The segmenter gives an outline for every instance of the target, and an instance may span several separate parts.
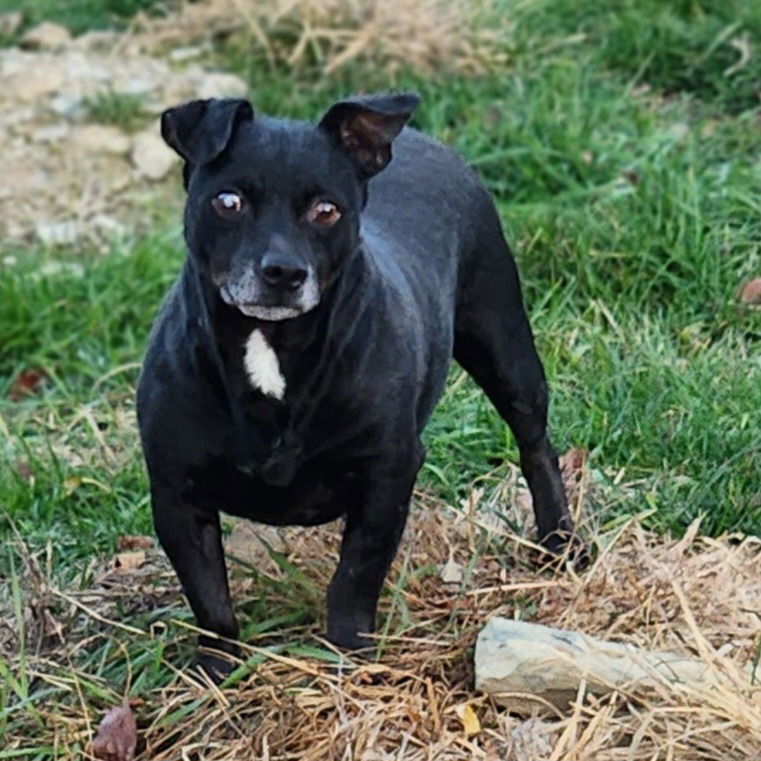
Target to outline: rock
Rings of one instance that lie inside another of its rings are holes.
[[[123,237],[126,233],[127,227],[118,220],[112,216],[104,214],[97,214],[90,220],[90,224],[104,235],[114,238],[118,238]]]
[[[59,116],[69,119],[73,119],[84,113],[84,106],[80,98],[71,95],[67,93],[61,93],[50,100],[49,105],[50,109]]]
[[[110,125],[90,124],[75,129],[71,138],[73,143],[88,151],[113,155],[125,155],[129,152],[131,145],[130,138],[118,128]]]
[[[439,567],[439,575],[442,582],[446,584],[459,584],[462,582],[464,575],[464,570],[463,566],[457,563],[450,557],[447,563]]]
[[[116,45],[124,40],[123,35],[116,31],[110,30],[92,30],[79,35],[74,42],[79,49],[88,51],[112,53]]]
[[[195,46],[178,47],[171,49],[168,56],[170,61],[177,63],[185,62],[201,56],[210,50],[210,45],[197,45]]]
[[[31,135],[31,141],[41,143],[53,143],[62,141],[69,135],[70,131],[69,124],[61,123],[42,126],[34,130]]]
[[[0,79],[0,88],[6,101],[18,101],[24,103],[30,103],[59,90],[64,82],[64,77],[61,70],[53,67],[44,67],[40,66],[24,71],[17,71]]]
[[[565,710],[576,697],[582,679],[586,679],[588,692],[602,694],[624,687],[646,686],[665,681],[687,683],[704,689],[716,681],[709,664],[674,653],[645,651],[632,646],[604,641],[575,632],[555,629],[546,626],[493,617],[479,633],[475,653],[475,689],[489,693],[495,701],[519,713],[531,713],[541,706],[540,700],[531,700],[528,693]]]
[[[57,221],[45,220],[35,223],[35,232],[40,241],[47,246],[57,246],[70,245],[76,242],[79,234],[78,223],[74,220]]]
[[[20,47],[30,50],[58,50],[66,45],[71,39],[71,34],[67,28],[61,25],[50,22],[43,22],[26,32],[22,37],[20,41]]]
[[[131,157],[133,164],[143,176],[155,181],[164,178],[172,168],[177,158],[173,151],[164,143],[160,137],[151,130],[138,134],[134,139]]]
[[[226,97],[245,97],[248,91],[248,87],[245,81],[241,78],[233,74],[220,72],[213,72],[205,75],[197,87],[197,97],[203,99],[207,98]]]
[[[17,33],[23,21],[23,13],[20,11],[14,11],[0,14],[0,36],[5,37],[12,37]]]
[[[542,759],[549,758],[552,748],[547,736],[551,731],[551,725],[538,718],[531,718],[521,723],[510,731],[510,740],[512,745],[510,758],[516,761],[535,761]]]

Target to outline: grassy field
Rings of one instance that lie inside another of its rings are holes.
[[[397,72],[391,80],[376,68],[359,66],[327,78],[306,66],[296,76],[232,45],[218,51],[218,63],[247,76],[256,109],[310,119],[347,91],[410,86],[424,96],[414,124],[457,148],[479,171],[495,195],[522,273],[524,290],[552,391],[551,425],[557,449],[586,448],[598,490],[585,506],[601,526],[629,514],[647,512],[648,526],[678,534],[698,515],[706,533],[733,531],[761,534],[761,313],[738,304],[738,288],[761,271],[761,143],[758,90],[761,85],[761,5],[743,0],[614,0],[504,1],[506,65],[478,76]],[[134,422],[133,387],[153,316],[184,255],[178,217],[168,215],[164,224],[144,238],[121,241],[105,254],[82,250],[16,250],[0,243],[0,573],[1,603],[17,609],[24,547],[43,558],[51,578],[72,588],[90,583],[96,557],[113,555],[118,535],[152,533],[144,472]],[[475,386],[453,369],[452,382],[426,434],[429,455],[419,486],[454,505],[476,484],[495,489],[517,457],[510,434]],[[32,6],[33,16],[51,15],[80,29],[109,22],[84,1],[68,8],[40,1]],[[4,679],[0,656],[0,730],[25,710],[30,684]],[[170,679],[153,644],[135,642],[134,662],[147,667],[135,692]],[[48,380],[31,396],[11,399],[18,374],[31,368],[43,370]],[[119,677],[113,649],[86,654],[103,679]],[[52,751],[38,746],[28,757],[51,758]],[[113,10],[129,12],[144,4],[135,0]]]

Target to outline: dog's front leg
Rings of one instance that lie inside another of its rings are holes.
[[[228,639],[237,639],[238,629],[230,596],[221,540],[219,513],[201,509],[184,501],[168,490],[155,491],[152,497],[154,524],[160,542],[175,570],[200,627]],[[233,655],[237,653],[236,645],[200,634],[196,665],[206,671],[217,682],[233,668],[229,660],[211,654],[210,649]]]
[[[417,470],[411,474],[405,471],[383,478],[374,478],[361,500],[347,514],[338,567],[329,587],[327,597],[327,638],[336,645],[349,649],[357,649],[372,646],[372,640],[362,634],[374,631],[377,604],[384,579],[394,557],[406,522],[412,488]]]

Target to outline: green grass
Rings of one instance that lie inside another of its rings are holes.
[[[119,126],[127,130],[133,130],[140,122],[140,118],[143,114],[143,98],[136,95],[112,91],[103,91],[83,100],[85,114],[88,120],[104,124],[110,124]]]
[[[424,98],[415,125],[454,145],[479,171],[493,191],[522,272],[525,294],[552,390],[551,426],[558,450],[585,446],[603,498],[592,491],[587,509],[597,512],[599,522],[648,510],[650,527],[678,533],[699,514],[706,532],[738,531],[761,534],[761,383],[761,313],[737,305],[737,289],[748,278],[761,275],[761,136],[758,130],[758,84],[761,79],[761,5],[740,0],[548,2],[504,2],[513,24],[510,69],[473,79],[443,75],[431,80],[403,72],[388,80],[380,71],[356,69],[329,79],[305,70],[298,76],[265,67],[255,53],[230,46],[220,50],[219,62],[249,77],[256,110],[311,119],[348,91],[393,86],[418,88]],[[15,531],[33,553],[50,553],[50,569],[60,585],[74,588],[91,583],[94,556],[111,555],[120,533],[151,533],[146,481],[137,441],[131,397],[152,317],[183,256],[178,218],[107,253],[2,249],[0,261],[0,532],[6,548],[0,555],[0,608],[12,611],[24,580]],[[518,453],[506,428],[479,391],[456,370],[425,437],[429,455],[420,483],[455,505],[474,483],[496,485]],[[83,690],[97,706],[114,700],[113,689],[127,678],[116,640],[74,654],[75,666],[92,677]],[[149,642],[127,636],[129,655],[142,672],[134,694],[162,685],[170,676],[161,658],[177,659],[173,631]],[[253,601],[251,622],[271,631],[312,621],[302,601],[314,594],[293,578],[293,594],[262,579],[262,592],[286,596],[276,615]],[[0,678],[0,725],[21,712],[35,725],[17,659],[14,682]],[[18,402],[7,398],[15,377],[24,368],[43,368],[49,379],[37,394]],[[68,23],[99,26],[105,18],[83,3],[73,3]],[[84,264],[84,278],[69,270],[43,275],[39,266],[51,260]],[[742,68],[729,69],[739,58],[736,39],[749,39],[755,54]],[[150,622],[161,618],[161,608],[154,614],[125,612],[125,623]],[[33,13],[55,14],[40,0]],[[54,757],[38,747],[30,757]],[[18,264],[1,264],[11,254]]]
[[[22,11],[25,17],[22,31],[44,21],[51,21],[68,27],[76,35],[87,31],[125,25],[138,11],[151,10],[158,13],[170,3],[157,0],[0,0],[0,13]]]

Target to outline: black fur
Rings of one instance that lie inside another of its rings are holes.
[[[415,95],[382,95],[343,101],[332,107],[318,125],[255,116],[246,101],[218,100],[189,103],[164,114],[161,134],[184,158],[188,196],[184,222],[189,256],[156,321],[138,387],[138,413],[158,536],[177,572],[200,627],[234,640],[237,633],[220,538],[219,510],[265,523],[311,525],[343,518],[345,523],[341,559],[327,595],[327,636],[340,647],[363,647],[374,627],[378,594],[403,532],[412,488],[425,455],[419,437],[442,391],[452,356],[474,377],[512,429],[520,449],[521,465],[532,493],[539,534],[548,548],[558,552],[573,532],[555,455],[546,434],[547,388],[522,303],[518,275],[492,201],[476,176],[452,151],[404,125],[418,101]],[[254,388],[243,367],[244,345],[256,328],[276,354],[287,388],[281,401]],[[288,289],[263,283],[262,260],[269,256],[278,262],[275,272],[308,272],[320,301],[305,312],[281,321],[248,316],[240,310],[299,309],[306,285]],[[310,210],[318,200],[338,205],[342,217],[329,228],[309,221]],[[215,210],[211,200],[220,193],[236,193],[244,208],[230,217]],[[204,655],[201,662],[210,670],[222,668],[219,660]],[[201,644],[232,651],[235,647],[201,637]]]

